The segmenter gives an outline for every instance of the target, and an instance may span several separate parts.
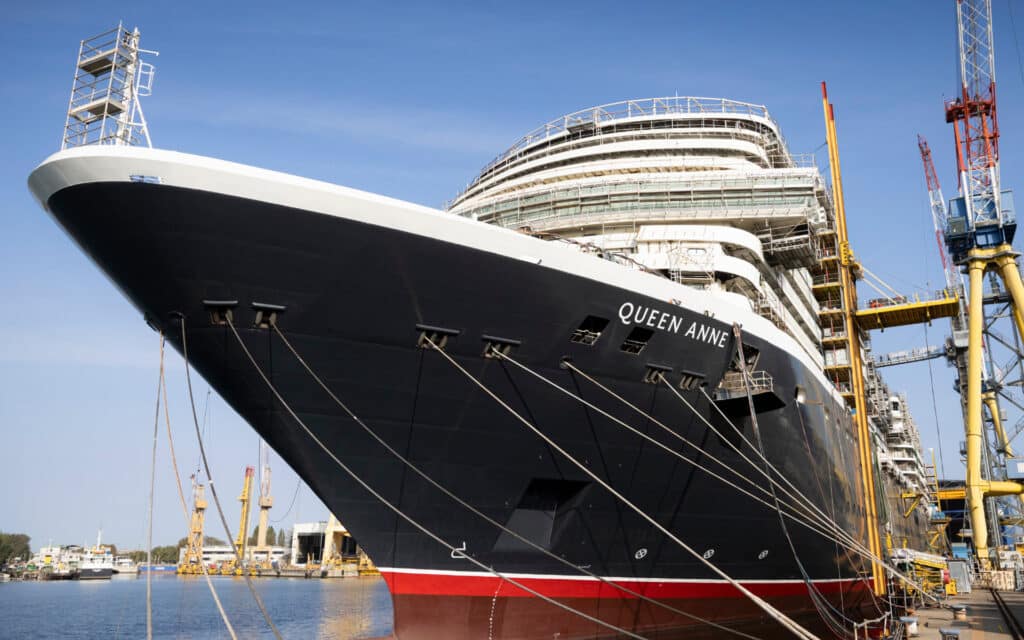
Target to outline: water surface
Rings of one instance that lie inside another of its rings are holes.
[[[0,583],[0,638],[146,638],[145,578],[119,577],[109,580]],[[391,599],[384,582],[378,576],[340,579],[260,578],[252,581],[285,639],[363,639],[387,636],[393,631]],[[200,639],[229,637],[203,577],[153,577],[154,638],[177,638]],[[242,578],[214,577],[213,584],[239,638],[273,638]]]

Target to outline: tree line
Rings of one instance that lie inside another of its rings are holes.
[[[27,560],[31,557],[30,536],[20,533],[6,533],[0,532],[0,564],[4,564],[18,559]]]
[[[284,547],[290,544],[290,536],[287,536],[284,529],[276,531],[272,525],[269,525],[267,529],[267,544]],[[248,541],[248,546],[255,546],[257,542],[258,532],[258,525],[256,525]]]

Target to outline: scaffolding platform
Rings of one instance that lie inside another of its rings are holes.
[[[118,56],[125,57],[127,54],[121,51],[117,46],[108,50],[95,53],[79,61],[78,65],[79,69],[93,76],[99,76],[112,70],[117,63],[116,61]]]
[[[128,30],[120,23],[116,28],[81,41],[67,113],[61,149],[92,144],[137,145],[152,145],[139,101],[139,97],[148,96],[152,88],[153,66],[139,58],[144,53],[153,53],[139,48],[140,35],[138,29]]]
[[[887,300],[880,303],[869,303],[869,308],[857,309],[855,316],[860,327],[866,330],[875,330],[917,324],[928,323],[936,319],[956,317],[960,312],[960,300],[957,295],[947,291],[942,291],[932,299],[926,300],[902,301],[898,300],[894,302]]]
[[[69,111],[69,115],[84,124],[89,124],[106,116],[113,116],[121,113],[125,111],[125,105],[120,101],[111,97],[104,97],[73,108]]]

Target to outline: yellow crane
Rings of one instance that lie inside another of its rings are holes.
[[[234,575],[239,576],[243,574],[247,540],[247,532],[252,492],[252,482],[255,469],[251,466],[246,467],[242,492],[239,498],[241,505],[241,514],[238,533],[234,543],[236,551],[236,557],[221,566],[221,575]],[[238,557],[242,559],[242,565],[239,565]]]
[[[186,547],[185,554],[178,566],[177,573],[187,575],[202,574],[205,510],[207,506],[204,493],[204,486],[196,482],[195,474],[192,476],[193,500],[194,505]]]

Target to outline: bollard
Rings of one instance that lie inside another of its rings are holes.
[[[953,607],[954,613],[954,620],[959,621],[966,621],[967,617],[966,606],[962,605],[958,605]]]
[[[959,640],[960,629],[940,629],[940,636],[941,640]]]
[[[903,623],[906,630],[907,637],[916,637],[919,635],[918,622],[918,617],[901,617],[899,622]]]

